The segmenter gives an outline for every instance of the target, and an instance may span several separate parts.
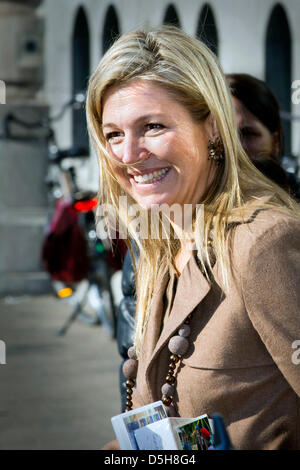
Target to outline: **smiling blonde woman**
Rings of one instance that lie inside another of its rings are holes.
[[[293,342],[299,338],[300,218],[298,205],[279,187],[260,173],[249,160],[240,143],[229,90],[217,59],[205,45],[176,28],[164,26],[150,31],[133,31],[118,39],[104,56],[89,81],[87,101],[87,119],[90,138],[100,160],[99,201],[116,211],[118,222],[127,228],[129,250],[133,239],[139,250],[139,261],[136,267],[137,297],[135,344],[124,370],[128,377],[128,410],[162,399],[170,415],[189,417],[218,412],[223,416],[234,446],[240,449],[263,449],[300,448],[299,402],[300,386],[299,368],[291,359]],[[193,208],[188,233],[168,208],[175,208],[183,213],[186,207]],[[154,216],[159,229],[155,236],[141,236],[141,226],[148,226]],[[133,215],[139,207],[139,224]],[[127,205],[120,205],[120,198],[125,196]],[[131,390],[136,376],[136,389]],[[109,214],[104,222],[109,225]]]

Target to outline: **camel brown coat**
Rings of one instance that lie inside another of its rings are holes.
[[[191,256],[177,281],[177,287],[173,289],[175,272],[161,277],[154,293],[151,314],[139,361],[137,387],[133,395],[133,408],[161,399],[161,386],[165,383],[170,355],[167,343],[192,311],[190,345],[176,373],[176,394],[174,398],[180,417],[194,417],[204,414],[220,413],[223,417],[234,447],[238,449],[300,449],[300,352],[293,348],[300,337],[300,222],[276,212],[267,210],[260,212],[253,221],[239,225],[234,229],[231,248],[232,253],[228,295],[223,292],[221,275],[218,263],[213,268],[214,280],[209,284],[200,270],[195,256]]]

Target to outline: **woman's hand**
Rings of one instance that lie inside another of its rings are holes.
[[[100,449],[103,450],[120,450],[120,448],[119,444],[117,440],[113,440],[106,444]]]

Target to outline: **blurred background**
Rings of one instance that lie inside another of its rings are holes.
[[[93,224],[93,214],[98,186],[97,162],[88,140],[84,108],[85,94],[88,78],[107,49],[119,35],[139,26],[156,26],[162,23],[175,24],[188,33],[203,40],[217,55],[225,73],[248,73],[266,81],[279,100],[285,137],[285,151],[283,162],[286,170],[297,175],[300,159],[300,93],[296,94],[300,84],[300,2],[296,0],[212,0],[208,2],[197,0],[113,0],[34,0],[0,1],[0,335],[2,354],[0,358],[0,449],[97,449],[113,436],[109,417],[120,412],[120,399],[118,378],[120,359],[115,339],[117,309],[122,298],[121,271],[125,249],[120,241],[113,252],[99,240]],[[74,257],[81,258],[74,268]],[[68,261],[71,275],[66,275]]]

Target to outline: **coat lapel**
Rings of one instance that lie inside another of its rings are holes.
[[[161,330],[161,326],[163,319],[163,312],[164,306],[163,297],[167,284],[169,280],[169,273],[159,274],[158,278],[157,285],[154,292],[152,301],[151,312],[148,323],[147,327],[146,336],[146,348],[143,348],[142,352],[147,362],[150,360],[152,353],[157,343]]]
[[[193,255],[183,270],[179,278],[176,292],[172,308],[168,319],[159,337],[157,335],[157,330],[154,336],[154,330],[150,331],[150,336],[152,340],[151,349],[153,352],[148,363],[147,372],[149,373],[154,360],[161,350],[188,316],[210,291],[211,287],[209,283],[203,275],[197,264],[195,257]],[[152,310],[153,316],[159,324],[153,325],[154,329],[160,328],[162,317],[162,293],[160,289],[160,301],[156,296]],[[160,318],[158,318],[158,313],[156,309],[159,308]]]

